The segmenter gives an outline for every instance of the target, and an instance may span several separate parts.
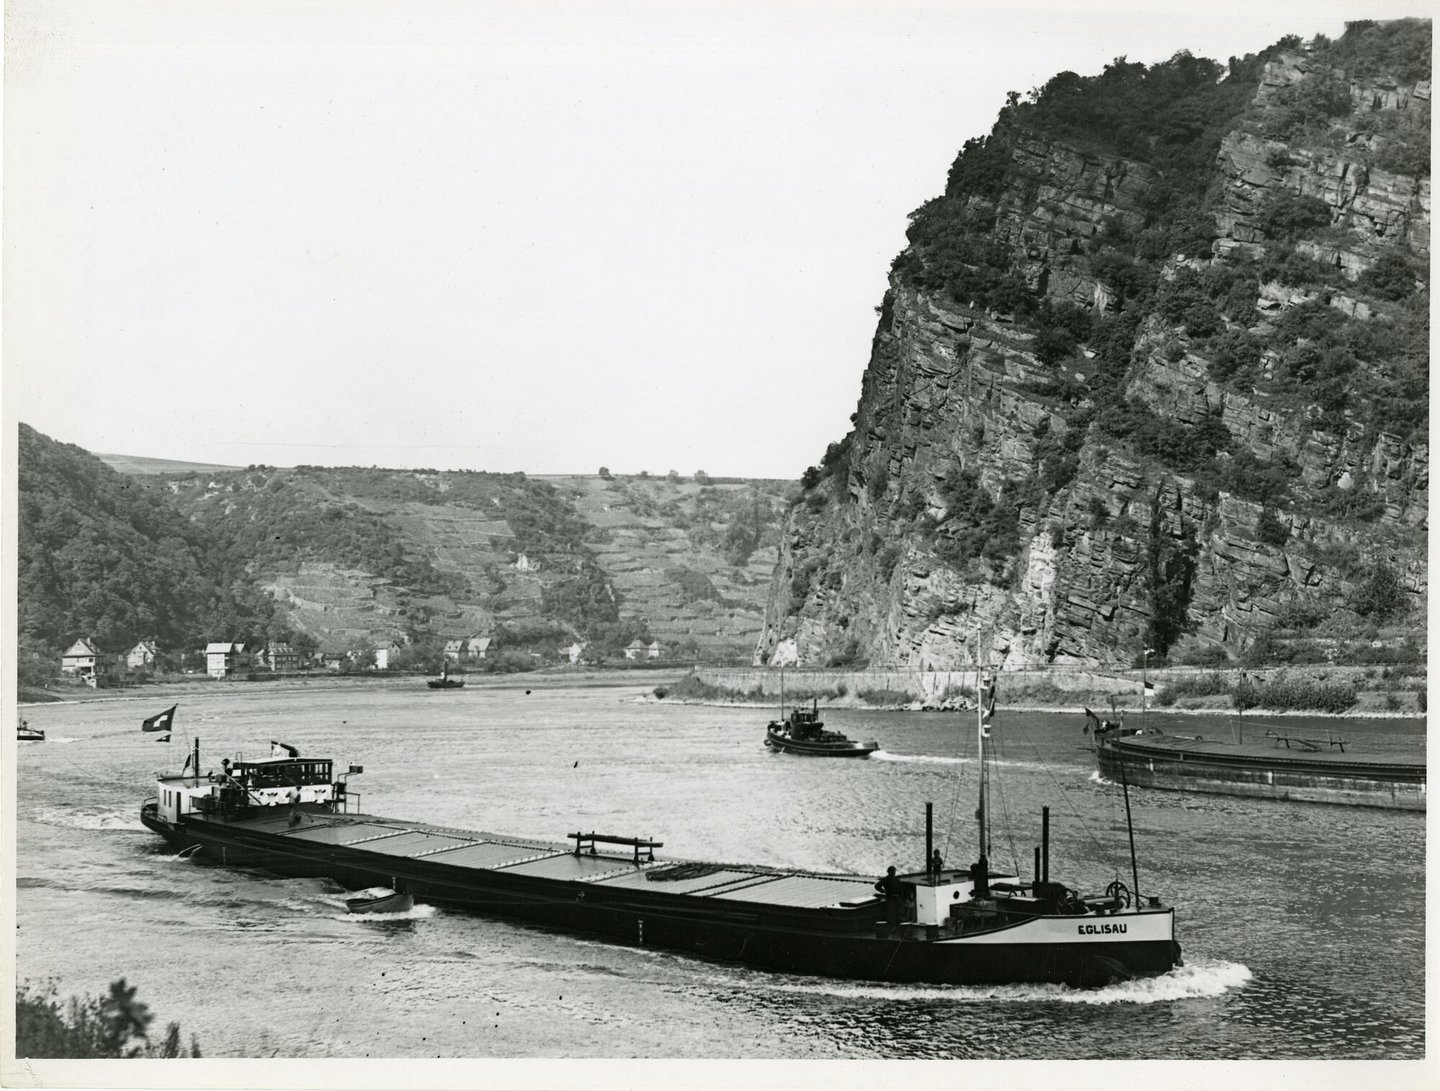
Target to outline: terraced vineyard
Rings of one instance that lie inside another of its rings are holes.
[[[498,634],[496,643],[549,658],[573,642],[585,643],[593,654],[614,658],[630,640],[659,641],[663,657],[749,662],[763,625],[766,596],[778,549],[778,529],[794,486],[790,482],[599,476],[534,477],[470,472],[251,467],[243,470],[184,472],[161,468],[169,489],[187,516],[231,542],[256,580],[279,600],[293,629],[312,635],[325,650],[394,641],[433,645],[450,638]],[[143,472],[144,460],[128,459],[130,473]]]

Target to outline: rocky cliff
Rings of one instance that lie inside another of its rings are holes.
[[[785,528],[757,661],[950,667],[964,664],[1131,663],[1148,648],[1156,660],[1210,662],[1275,654],[1317,632],[1369,640],[1399,627],[1423,630],[1428,477],[1429,23],[1351,24],[1342,40],[1287,41],[1225,67],[1184,54],[1153,68],[1118,60],[1096,78],[1062,73],[1024,103],[1014,94],[988,137],[966,143],[943,194],[913,214],[909,247],[895,260],[851,432],[810,469]]]

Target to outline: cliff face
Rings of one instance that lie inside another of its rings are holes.
[[[940,669],[965,664],[1132,663],[1145,647],[1179,662],[1238,656],[1266,634],[1299,638],[1316,629],[1370,639],[1379,623],[1423,625],[1428,468],[1425,420],[1429,209],[1428,24],[1423,24],[1423,79],[1410,32],[1368,44],[1287,41],[1216,80],[1186,56],[1151,70],[1124,65],[1091,82],[1064,73],[1025,107],[1012,101],[989,138],[966,145],[945,195],[915,214],[910,247],[895,261],[851,433],[810,470],[784,531],[757,662],[889,664]],[[1069,119],[1109,108],[1104,97],[1181,72],[1197,90],[1165,100],[1166,117],[1148,145],[1116,154]],[[1401,36],[1410,44],[1398,76],[1382,63]],[[1188,138],[1199,170],[1172,149]]]

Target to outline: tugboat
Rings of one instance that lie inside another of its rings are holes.
[[[879,749],[878,741],[859,742],[851,740],[842,733],[826,730],[818,714],[818,702],[812,702],[812,709],[794,708],[787,719],[772,721],[767,725],[765,745],[777,751],[816,756],[849,757],[867,757]]]
[[[927,805],[925,856],[921,868],[902,872],[892,866],[885,878],[659,858],[659,840],[580,831],[557,843],[362,814],[347,778],[364,770],[356,764],[337,776],[331,759],[301,757],[295,748],[274,743],[270,759],[223,761],[221,770],[202,774],[198,739],[185,771],[157,777],[157,794],[142,805],[142,823],[197,861],[333,879],[356,891],[382,886],[424,902],[606,936],[623,943],[672,949],[778,971],[887,982],[974,985],[1057,983],[1089,988],[1136,976],[1163,974],[1179,963],[1173,910],[1114,879],[1101,895],[1083,895],[1049,878],[1048,807],[1032,881],[990,870],[987,768],[988,713],[980,723],[980,858],[967,868],[945,868],[932,848],[931,806]]]
[[[440,677],[426,680],[428,687],[432,689],[450,689],[461,688],[465,685],[465,681],[450,678],[448,674],[448,661],[442,663],[442,668]]]

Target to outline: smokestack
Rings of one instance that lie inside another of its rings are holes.
[[[1042,810],[1042,863],[1043,867],[1042,876],[1042,882],[1049,884],[1049,840],[1050,808],[1046,805]]]
[[[926,802],[926,834],[925,857],[925,868],[928,874],[933,856],[933,802]]]

